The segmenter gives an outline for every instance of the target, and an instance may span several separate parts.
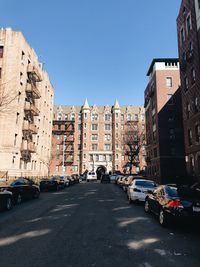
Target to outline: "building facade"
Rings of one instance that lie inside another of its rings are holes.
[[[49,164],[51,149],[52,126],[53,110],[53,98],[54,92],[47,73],[43,70],[42,66],[39,62],[36,54],[26,41],[21,32],[16,32],[9,28],[0,30],[0,163],[0,171],[1,177],[6,176],[12,177],[27,176],[47,176],[49,172]]]
[[[131,106],[120,107],[117,101],[114,106],[89,106],[87,99],[83,106],[55,106],[54,111],[52,145],[51,174],[54,175],[69,175],[74,173],[81,174],[87,171],[93,171],[97,172],[101,171],[110,172],[118,171],[123,172],[127,171],[127,160],[126,145],[124,140],[131,123],[135,130],[135,133],[139,133],[145,135],[145,125],[144,108]],[[138,166],[133,167],[133,173],[139,172],[140,170],[144,170],[146,165],[145,160],[145,149],[144,145],[141,149],[138,159]]]
[[[178,178],[180,179],[185,176],[184,141],[183,135],[182,114],[181,96],[179,87],[180,85],[179,64],[178,59],[153,59],[147,74],[149,78],[149,82],[145,91],[145,104],[146,126],[146,135],[147,171],[147,175],[149,178],[161,183],[175,182]]]
[[[188,175],[196,179],[200,180],[200,89],[199,91],[200,85],[200,1],[196,0],[187,1],[183,0],[181,4],[180,10],[177,19],[178,47],[179,51],[180,68],[181,89],[183,108],[183,121],[184,127],[185,145],[186,161],[187,171]]]

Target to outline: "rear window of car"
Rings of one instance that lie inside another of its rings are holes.
[[[155,188],[156,186],[154,182],[146,181],[136,181],[135,184],[137,186],[146,187],[151,188]]]
[[[166,187],[166,191],[167,195],[169,195],[171,197],[178,197],[178,195],[177,188],[175,187]]]

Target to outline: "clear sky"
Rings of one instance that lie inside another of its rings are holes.
[[[0,27],[11,27],[17,31],[21,31],[29,43],[35,50],[48,73],[55,90],[55,104],[81,105],[87,96],[90,105],[95,104],[100,105],[113,104],[117,97],[121,105],[139,105],[144,103],[143,96],[148,79],[146,75],[148,68],[153,58],[162,57],[178,57],[176,25],[176,20],[181,2],[181,0],[55,0],[36,0],[32,1],[22,0],[0,0],[1,7],[0,16]]]

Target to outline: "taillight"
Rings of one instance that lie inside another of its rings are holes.
[[[133,191],[136,192],[141,192],[141,190],[136,188],[133,188]]]
[[[181,204],[180,200],[170,200],[167,205],[167,207],[174,208],[183,208],[182,204]]]

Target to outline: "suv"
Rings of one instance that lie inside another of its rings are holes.
[[[110,180],[110,175],[108,174],[103,174],[101,177],[101,183],[110,183],[111,179]]]
[[[92,181],[97,181],[97,176],[95,172],[89,172],[88,171],[86,180],[87,182]]]

